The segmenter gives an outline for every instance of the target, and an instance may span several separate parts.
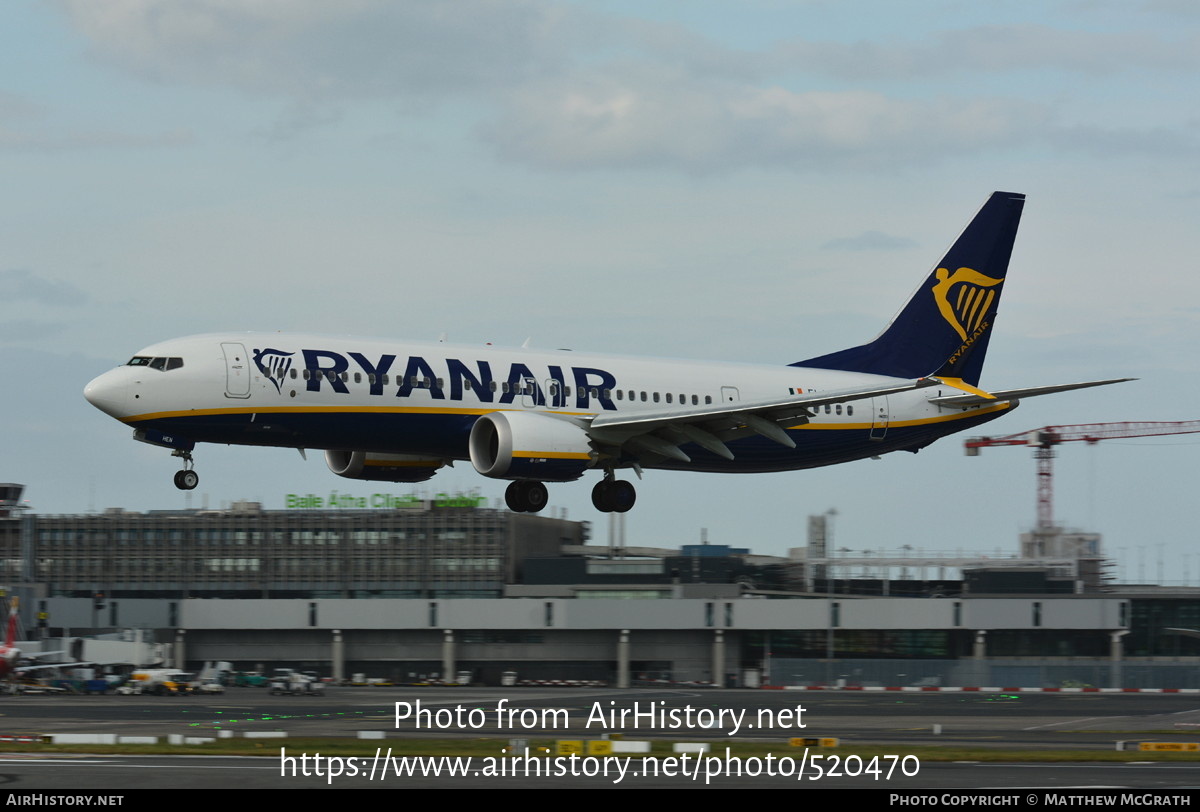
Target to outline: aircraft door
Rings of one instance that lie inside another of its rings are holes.
[[[521,405],[526,408],[535,408],[537,400],[538,386],[536,379],[529,376],[522,378],[519,384],[520,388],[519,396]]]
[[[889,405],[887,396],[877,397],[872,399],[872,423],[869,437],[872,440],[883,440],[886,435],[890,418]]]
[[[544,394],[545,392],[545,405],[549,408],[561,408],[565,406],[564,388],[563,383],[554,378],[550,378],[545,381]]]
[[[230,342],[221,344],[226,366],[226,397],[233,398],[250,398],[250,374],[246,350],[243,344]]]

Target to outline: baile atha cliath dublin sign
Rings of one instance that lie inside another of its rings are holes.
[[[426,510],[433,508],[477,508],[486,506],[488,499],[477,494],[454,494],[438,493],[429,499],[412,494],[394,494],[378,493],[367,496],[361,496],[333,491],[326,497],[309,494],[285,494],[285,504],[287,509],[339,510],[350,509]]]

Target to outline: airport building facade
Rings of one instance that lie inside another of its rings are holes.
[[[856,595],[848,582],[816,581],[830,591],[803,591],[814,580],[786,560],[750,556],[747,550],[697,546],[661,558],[611,558],[607,548],[588,544],[588,524],[499,510],[453,498],[386,510],[264,511],[251,503],[230,510],[0,517],[0,580],[25,594],[23,620],[34,634],[63,635],[123,628],[149,628],[189,668],[210,660],[230,660],[237,668],[305,667],[342,678],[357,673],[394,680],[469,678],[495,685],[513,671],[522,680],[602,680],[615,684],[667,681],[721,684],[1018,684],[1168,687],[1200,687],[1200,640],[1167,630],[1200,628],[1200,593],[1072,594],[1056,591],[1021,594],[976,594],[964,580],[955,594],[946,582],[897,590],[927,597],[897,597],[885,583],[872,595]],[[551,583],[562,573],[572,582]]]

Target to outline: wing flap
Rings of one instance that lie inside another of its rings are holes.
[[[936,385],[938,381],[929,377],[883,386],[856,388],[767,400],[730,402],[692,409],[677,409],[640,412],[636,415],[599,415],[585,428],[590,438],[598,444],[611,447],[617,452],[622,447],[640,457],[646,454],[686,461],[686,455],[677,446],[692,442],[725,459],[734,459],[725,442],[756,433],[793,449],[796,445],[783,429],[807,423],[816,408],[827,404],[844,403],[901,393]]]

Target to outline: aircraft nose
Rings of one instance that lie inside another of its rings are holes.
[[[87,384],[84,389],[84,396],[92,405],[111,416],[121,418],[126,412],[127,391],[113,370],[97,377]]]

